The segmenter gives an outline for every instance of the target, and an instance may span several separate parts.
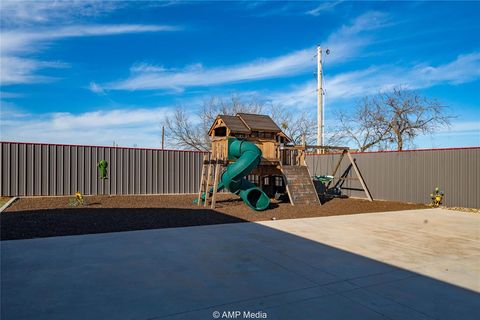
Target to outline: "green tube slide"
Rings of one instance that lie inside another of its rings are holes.
[[[250,142],[233,138],[229,138],[228,158],[236,161],[228,166],[223,173],[217,191],[221,191],[224,188],[233,193],[240,196],[247,205],[254,210],[259,211],[267,209],[270,203],[269,197],[259,188],[254,184],[246,179],[245,177],[251,173],[260,163],[262,154],[260,149],[254,144]]]

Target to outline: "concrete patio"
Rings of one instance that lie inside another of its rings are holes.
[[[1,319],[205,319],[246,318],[244,312],[251,312],[268,319],[476,319],[480,313],[480,215],[431,209],[425,210],[247,223],[45,238],[1,242]]]

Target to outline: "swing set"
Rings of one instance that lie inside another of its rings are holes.
[[[326,156],[330,156],[327,159],[327,166],[330,173],[331,174],[314,176],[313,179],[322,183],[325,187],[324,194],[333,197],[339,196],[342,190],[363,191],[369,201],[373,201],[371,194],[363,178],[354,158],[352,156],[348,147],[326,146],[306,146],[306,148],[319,150]],[[348,186],[344,186],[345,182],[350,180],[359,181],[362,188],[356,188]],[[337,177],[343,160],[346,157],[350,163],[347,167],[346,170]],[[341,151],[339,158],[334,167],[333,166],[335,161],[334,157],[340,153],[330,151]],[[348,175],[352,168],[353,168],[356,177],[349,177]],[[317,167],[318,163],[314,161],[314,172],[317,172]],[[329,154],[325,154],[325,150],[329,152]]]

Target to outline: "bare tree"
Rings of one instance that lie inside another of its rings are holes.
[[[233,95],[227,99],[214,97],[205,100],[199,110],[193,113],[188,113],[184,107],[178,107],[173,116],[166,119],[165,124],[168,137],[171,142],[178,147],[203,151],[210,149],[211,142],[208,135],[208,131],[218,114],[229,115],[234,115],[238,113],[262,113],[270,115],[284,132],[288,136],[293,139],[295,143],[300,144],[303,134],[306,138],[308,144],[314,142],[315,123],[313,115],[309,115],[306,111],[295,112],[281,105],[269,104],[254,98],[244,99],[235,95]]]
[[[439,128],[445,126],[450,126],[450,119],[454,117],[445,114],[446,107],[442,105],[436,100],[427,98],[416,93],[418,92],[399,89],[395,89],[392,93],[383,95],[383,102],[390,114],[390,118],[389,125],[391,129],[389,133],[389,140],[395,144],[397,150],[403,150],[406,144],[413,143],[414,139],[420,134],[426,134],[435,132]]]
[[[364,151],[373,149],[380,150],[390,149],[403,150],[407,144],[413,144],[415,138],[421,134],[432,133],[441,126],[449,126],[452,116],[446,114],[446,107],[441,105],[437,100],[425,97],[414,91],[397,88],[391,92],[378,94],[370,97],[366,97],[359,101],[352,112],[342,111],[337,114],[337,123],[332,137],[332,141],[343,143],[353,142],[360,151]]]
[[[314,114],[309,114],[307,110],[292,110],[281,105],[270,105],[269,111],[271,117],[288,137],[292,139],[294,144],[301,144],[304,136],[306,144],[314,144],[316,137],[316,123]]]
[[[219,114],[226,115],[234,115],[238,113],[261,113],[265,107],[265,105],[256,99],[245,100],[236,95],[233,95],[226,99],[216,97],[212,97],[204,101],[200,113],[198,115],[202,122],[202,129],[205,133],[208,141],[207,132],[214,121]]]
[[[214,97],[204,100],[201,108],[196,113],[188,113],[186,108],[182,106],[177,107],[172,117],[167,117],[165,121],[165,125],[167,129],[167,135],[169,139],[175,146],[186,149],[193,149],[201,151],[206,151],[210,150],[211,142],[208,135],[208,131],[218,114],[233,115],[240,112],[249,113],[260,113],[265,105],[254,99],[246,101],[235,95],[231,95],[228,99]]]
[[[189,117],[184,107],[178,107],[175,111],[173,117],[167,117],[165,121],[165,125],[167,128],[167,135],[169,138],[176,146],[187,149],[194,149],[200,151],[206,151],[209,149],[206,143],[204,135],[201,131],[201,127],[197,125],[192,125]]]
[[[382,150],[388,148],[388,143],[389,125],[385,126],[385,120],[387,117],[385,108],[382,107],[382,103],[378,96],[366,97],[360,100],[356,105],[353,111],[348,111],[342,110],[337,113],[335,126],[331,129],[332,135],[329,139],[329,144],[339,144],[353,142],[356,148],[360,151],[364,151],[373,148]]]

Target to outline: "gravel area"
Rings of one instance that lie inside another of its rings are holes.
[[[470,213],[480,213],[480,209],[478,208],[473,208],[455,207],[440,207],[440,208],[452,211],[458,211]]]
[[[178,227],[268,220],[275,219],[285,219],[354,214],[362,213],[429,208],[424,205],[385,201],[376,201],[372,202],[358,199],[333,199],[320,206],[292,206],[288,203],[277,203],[273,201],[269,210],[258,212],[251,210],[237,197],[226,194],[220,194],[216,209],[212,210],[208,208],[200,207],[193,203],[194,195],[103,196],[85,196],[85,206],[71,207],[69,203],[73,197],[42,197],[20,198],[13,205],[0,215],[1,239],[6,240],[98,233]]]

